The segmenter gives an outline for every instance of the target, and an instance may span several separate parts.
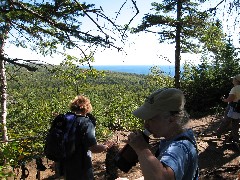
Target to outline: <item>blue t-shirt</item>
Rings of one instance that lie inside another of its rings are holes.
[[[94,178],[93,172],[91,155],[91,151],[88,150],[88,148],[98,143],[97,142],[95,135],[95,127],[92,122],[89,118],[81,118],[79,129],[77,132],[80,133],[75,136],[79,138],[79,140],[77,144],[76,151],[73,157],[64,163],[64,179],[67,180],[93,180]]]
[[[197,174],[198,164],[198,152],[196,148],[195,149],[196,143],[192,129],[191,131],[189,128],[188,130],[169,141],[163,140],[161,140],[159,147],[159,154],[157,157],[162,163],[169,167],[174,171],[175,177],[176,180],[190,180],[194,179],[196,174]],[[180,138],[182,137],[188,137],[186,138]]]

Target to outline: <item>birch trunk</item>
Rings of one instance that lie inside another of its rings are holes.
[[[2,140],[3,142],[7,142],[8,140],[6,121],[7,115],[7,83],[6,72],[4,56],[4,52],[3,48],[5,43],[5,39],[7,36],[8,30],[10,25],[8,22],[5,27],[4,26],[0,36],[0,69],[1,73],[0,82],[1,100],[1,126],[2,128],[0,129],[2,136]]]
[[[0,60],[0,66],[1,76],[0,80],[1,86],[1,115],[2,131],[2,139],[5,143],[6,142],[8,141],[7,130],[6,122],[7,112],[7,84],[5,68],[5,61],[3,59],[3,47],[1,47],[0,53],[1,51]]]

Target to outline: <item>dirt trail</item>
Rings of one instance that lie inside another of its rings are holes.
[[[195,131],[197,139],[199,152],[199,156],[200,178],[198,179],[205,180],[236,180],[237,178],[240,180],[240,152],[235,150],[231,143],[227,142],[227,138],[230,134],[222,135],[221,139],[217,139],[216,137],[212,136],[212,132],[216,129],[219,124],[219,117],[211,116],[202,118],[198,119],[192,119],[187,125]],[[105,170],[105,163],[106,153],[101,153],[99,154],[93,154],[93,162],[95,174],[95,178],[98,180],[104,180]],[[43,164],[48,168],[44,171],[40,171],[40,180],[47,180],[54,179],[54,172],[51,168],[51,162],[43,158]],[[138,163],[138,165],[131,169],[128,173],[124,173],[118,170],[119,177],[126,177],[130,180],[134,180],[142,175]],[[27,167],[29,171],[29,176],[25,179],[30,180],[35,180],[37,172],[35,162],[27,163]],[[16,179],[20,179],[21,175],[20,171]],[[121,140],[124,137],[117,137]],[[113,140],[117,139],[115,136]],[[123,144],[120,145],[123,146]]]

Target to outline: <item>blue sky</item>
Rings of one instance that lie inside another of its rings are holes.
[[[174,45],[164,44],[159,44],[158,37],[152,34],[147,33],[131,34],[124,46],[125,52],[119,52],[115,49],[107,49],[97,48],[95,55],[95,65],[170,65],[174,65],[174,52],[175,50]],[[125,1],[126,3],[121,12],[120,16],[118,16],[117,23],[124,24],[130,20],[134,14],[134,9],[131,0],[88,0],[84,2],[95,4],[96,8],[102,7],[105,14],[111,17],[115,17],[121,6]],[[52,63],[57,64],[61,62],[63,58],[62,56],[56,55],[52,57],[44,57],[31,51],[27,49],[18,48],[7,44],[5,49],[5,53],[14,58],[16,57],[24,59],[38,59],[44,62]],[[141,18],[147,13],[150,12],[151,6],[151,1],[141,0],[137,0],[136,2],[140,12],[135,18],[131,25],[133,26],[138,24],[141,22]],[[227,16],[221,16],[225,13],[220,11],[220,15],[224,21],[224,31],[227,33],[232,33],[235,31],[232,27],[230,20],[226,21]],[[182,62],[189,61],[193,62],[199,59],[200,55],[186,54],[182,54]],[[210,7],[214,6],[220,2],[220,0],[215,0],[202,8]],[[87,24],[86,28],[91,28],[91,25],[86,23]],[[70,53],[78,53],[75,49]],[[237,44],[238,42],[237,38],[234,38]],[[120,41],[118,45],[122,45]]]

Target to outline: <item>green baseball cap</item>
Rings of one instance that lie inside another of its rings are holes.
[[[147,120],[152,118],[158,114],[160,112],[179,111],[183,110],[184,108],[185,102],[185,98],[183,93],[181,90],[174,88],[163,88],[154,92],[149,96],[146,99],[143,105],[141,106],[133,112],[133,115],[143,120]]]

